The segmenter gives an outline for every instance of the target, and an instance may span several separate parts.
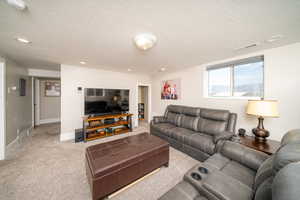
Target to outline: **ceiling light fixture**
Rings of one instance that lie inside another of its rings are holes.
[[[159,70],[162,72],[166,71],[166,69],[167,68],[163,67]]]
[[[137,47],[138,48],[142,50],[147,50],[153,47],[155,44],[157,40],[156,36],[152,34],[148,33],[145,33],[137,35],[134,37],[134,42]]]
[[[128,67],[127,71],[130,72],[133,70],[129,68]]]
[[[27,44],[32,43],[30,41],[24,38],[17,37],[16,40],[21,43]]]
[[[19,10],[25,10],[27,6],[25,2],[22,0],[6,0],[8,4]]]
[[[87,63],[84,61],[80,61],[80,64],[85,65]]]

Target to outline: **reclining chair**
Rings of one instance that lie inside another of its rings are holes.
[[[235,142],[227,141],[220,145],[219,151],[204,162],[196,165],[185,174],[183,180],[161,197],[160,200],[253,200],[300,200],[300,130],[294,130],[287,133],[282,139],[281,146],[277,152],[271,156],[254,150]]]

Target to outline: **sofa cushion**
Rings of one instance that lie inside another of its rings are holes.
[[[204,133],[206,133],[212,135],[212,136],[217,135],[221,132],[226,131],[228,123],[229,117],[229,111],[220,110],[206,109],[201,109],[201,110],[200,114],[201,118],[198,123],[197,131]]]
[[[185,107],[186,106],[174,105],[169,105],[166,110],[169,112],[178,113],[176,114],[181,114],[183,110]]]
[[[170,131],[175,128],[176,128],[176,126],[172,124],[168,123],[160,123],[156,124],[153,124],[152,127],[153,128],[157,130],[163,134],[164,134],[169,137],[171,137],[171,136],[173,132],[174,131]]]
[[[200,113],[201,109],[196,107],[184,107],[182,111],[182,115],[183,114],[190,116],[199,117],[200,115]]]
[[[197,131],[197,127],[199,119],[200,119],[199,117],[195,117],[186,115],[181,115],[180,121],[180,125],[181,127],[196,131]]]
[[[167,122],[177,126],[181,125],[180,124],[180,119],[181,115],[176,113],[170,112],[168,112],[166,118],[166,120]]]
[[[172,131],[171,137],[183,143],[185,138],[192,135],[192,134],[196,134],[197,133],[193,131],[185,128],[175,127],[177,128],[173,128]]]
[[[230,113],[227,126],[227,131],[229,131],[235,133],[235,130],[237,118],[237,114],[235,113]]]
[[[272,189],[273,177],[270,177],[266,179],[257,189],[255,193],[255,200],[272,200]]]
[[[200,116],[205,119],[208,119],[216,121],[228,121],[230,112],[226,110],[222,110],[208,109],[201,109]]]
[[[208,175],[203,182],[202,191],[206,190],[208,193],[212,194],[210,199],[235,200],[252,200],[253,194],[253,192],[251,188],[234,178],[225,174],[222,172],[218,171],[214,171],[214,172]],[[201,189],[200,187],[199,190]]]
[[[192,185],[185,181],[182,181],[179,183],[166,193],[161,197],[157,200],[208,200],[204,197],[199,195],[199,193]]]
[[[247,166],[247,167],[257,171],[260,166],[269,156],[266,154],[247,147],[238,143],[229,141],[226,141],[223,145],[221,149],[221,154],[222,154],[226,157],[238,162],[243,165]]]
[[[296,129],[289,131],[282,137],[281,142],[281,146],[283,146],[289,143],[299,143],[300,141],[300,129]]]
[[[231,160],[222,155],[218,153],[217,153],[213,155],[206,160],[205,159],[205,164],[208,164],[212,166],[218,170],[220,170],[230,162]]]
[[[233,161],[219,153],[216,153],[205,161],[204,163],[209,165],[221,171],[225,174],[234,178],[251,188],[253,184],[255,176],[255,171],[235,161]]]
[[[273,181],[272,190],[272,195],[273,199],[271,200],[299,200],[300,196],[299,190],[300,176],[300,163],[298,162],[296,163],[292,163],[286,166],[278,172]]]
[[[274,156],[273,167],[273,175],[274,175],[281,169],[287,165],[293,162],[299,162],[300,160],[300,143],[290,143],[281,147]]]
[[[254,189],[255,191],[260,185],[260,184],[270,177],[272,176],[272,171],[273,161],[274,157],[272,156],[270,157],[264,161],[257,171],[255,178]]]
[[[225,165],[221,171],[225,174],[237,180],[251,188],[252,188],[254,181],[255,175],[255,171],[235,161],[230,161]]]
[[[184,143],[202,151],[211,155],[214,154],[215,145],[213,142],[213,137],[210,136],[205,134],[199,133],[198,132],[195,134],[190,135],[192,136],[185,137]]]

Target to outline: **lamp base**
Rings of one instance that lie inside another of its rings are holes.
[[[257,128],[252,129],[252,133],[255,135],[255,139],[258,141],[263,142],[265,142],[267,137],[270,135],[269,131],[264,129],[264,127],[263,122],[264,118],[260,116],[258,119],[259,122]]]
[[[267,137],[269,137],[270,134],[268,130],[258,128],[254,128],[253,130],[252,128],[252,132],[255,136],[255,138],[257,141],[264,142],[265,142]]]

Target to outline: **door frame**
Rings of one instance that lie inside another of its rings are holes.
[[[139,86],[144,86],[148,88],[148,106],[147,104],[148,110],[148,117],[147,115],[148,119],[147,122],[150,123],[152,118],[152,112],[151,107],[152,109],[151,102],[152,104],[151,98],[152,100],[151,88],[151,84],[148,84],[140,83],[138,84],[137,85],[137,89],[136,87],[137,92],[136,103],[137,101],[136,105],[137,111],[136,116],[138,116],[138,103],[139,90]],[[137,123],[139,123],[138,117],[137,118]]]
[[[5,61],[0,60],[0,82],[1,80],[0,87],[0,160],[4,160],[5,158],[6,140],[6,105],[5,107],[6,101],[6,68]]]
[[[34,93],[33,108],[34,113],[33,114],[34,122],[34,126],[36,126],[40,125],[40,80],[37,78],[35,78],[34,83],[34,89],[33,87],[34,92],[32,93]]]

